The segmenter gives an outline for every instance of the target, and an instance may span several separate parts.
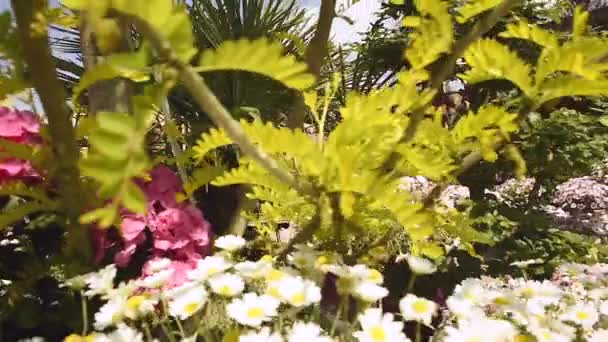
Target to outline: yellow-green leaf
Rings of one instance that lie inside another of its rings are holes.
[[[197,70],[201,72],[224,70],[237,70],[250,72],[260,74],[276,80],[293,89],[304,90],[309,88],[315,83],[315,77],[307,71],[308,67],[305,63],[297,61],[295,57],[284,53],[282,45],[264,38],[256,40],[242,39],[234,41],[227,41],[222,44],[215,50],[205,50],[201,56]]]

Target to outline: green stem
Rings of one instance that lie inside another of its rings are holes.
[[[88,313],[86,296],[85,296],[83,291],[80,292],[81,300],[82,320],[83,320],[82,325],[82,336],[86,336],[88,332]]]
[[[417,321],[416,330],[415,342],[421,342],[421,337],[422,339],[421,332],[421,323]]]
[[[334,336],[336,330],[337,324],[341,316],[341,314],[344,308],[344,297],[341,297],[340,302],[338,306],[338,308],[336,312],[336,315],[332,323],[329,336],[331,337]]]
[[[417,275],[413,273],[412,274],[408,282],[407,289],[407,293],[412,293],[412,292],[414,288],[415,281],[417,277]]]
[[[48,43],[48,31],[34,32],[32,27],[38,15],[42,16],[47,7],[47,2],[38,0],[12,0],[12,7],[16,18],[22,57],[27,64],[29,77],[28,81],[32,84],[40,98],[48,123],[48,131],[51,142],[51,148],[55,164],[50,178],[54,188],[58,191],[64,213],[68,221],[68,232],[66,239],[65,253],[70,260],[78,261],[78,267],[73,268],[75,272],[86,271],[92,256],[88,230],[79,224],[79,217],[82,213],[83,197],[78,166],[79,154],[75,131],[71,122],[71,116],[66,105],[67,94],[64,87],[56,77],[55,64]]]
[[[146,338],[147,341],[153,341],[152,335],[150,329],[150,328],[147,323],[148,322],[143,322],[143,324],[142,324]]]

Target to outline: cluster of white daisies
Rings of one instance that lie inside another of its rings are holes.
[[[188,281],[177,287],[167,288],[166,284],[172,275],[169,260],[158,260],[151,264],[152,273],[144,278],[121,283],[114,287],[116,268],[110,265],[96,272],[69,280],[68,285],[81,291],[88,298],[98,296],[106,302],[94,316],[93,326],[99,331],[91,334],[71,335],[65,341],[79,341],[85,337],[90,341],[125,341],[134,342],[153,339],[154,332],[164,330],[170,339],[192,341],[209,339],[204,333],[207,315],[224,315],[230,324],[226,331],[238,331],[238,341],[247,342],[262,341],[323,342],[335,340],[332,336],[353,336],[348,340],[368,342],[395,341],[409,341],[404,332],[404,321],[416,321],[429,325],[438,308],[435,302],[409,294],[400,301],[401,314],[384,313],[378,306],[380,300],[388,295],[388,290],[382,286],[383,276],[379,271],[360,264],[353,266],[344,265],[336,255],[321,254],[308,245],[299,245],[288,258],[288,266],[278,267],[271,257],[266,256],[257,261],[240,260],[238,251],[246,244],[242,237],[226,236],[218,239],[215,246],[222,250],[199,261],[196,268],[187,273]],[[357,317],[350,322],[344,318],[348,309],[342,300],[337,313],[324,322],[325,330],[319,325],[324,314],[320,308],[321,287],[328,271],[337,276],[336,287],[339,298],[353,298],[357,303]],[[421,273],[434,271],[432,264],[424,259],[409,258]],[[222,310],[206,311],[212,305],[221,306]],[[196,329],[190,329],[192,320]],[[164,329],[151,329],[156,325]]]
[[[399,301],[399,313],[387,313],[382,310],[380,303],[388,294],[379,271],[362,264],[347,267],[336,254],[322,254],[309,245],[299,245],[282,266],[267,255],[256,261],[245,260],[239,253],[246,243],[241,237],[225,236],[216,241],[218,252],[199,261],[196,267],[187,273],[185,283],[176,287],[167,286],[172,275],[171,260],[160,259],[150,264],[151,272],[145,277],[115,285],[116,267],[110,265],[96,272],[71,279],[67,285],[80,291],[85,298],[98,297],[105,301],[95,315],[93,325],[98,332],[69,335],[67,342],[83,341],[127,342],[151,341],[161,333],[170,341],[210,341],[226,339],[221,334],[230,335],[229,341],[254,342],[262,341],[315,342],[341,341],[394,342],[410,341],[404,333],[404,324],[409,321],[435,330],[431,341],[464,342],[478,341],[517,342],[608,341],[608,265],[587,266],[575,264],[565,265],[557,271],[553,279],[541,282],[514,278],[498,279],[486,277],[462,281],[442,306],[430,300],[409,293]],[[329,273],[335,276],[336,298],[339,302],[335,311],[321,306],[321,289]],[[431,274],[437,270],[429,260],[407,255],[408,265],[415,275]],[[219,332],[207,324],[218,316],[226,323]],[[441,310],[440,322],[433,327],[433,319]]]
[[[608,342],[608,264],[598,264],[590,266],[578,264],[568,264],[559,268],[552,280],[536,281],[521,279],[498,279],[486,277],[479,279],[468,279],[459,284],[446,302],[448,311],[444,325],[436,334],[437,340],[454,341],[517,341],[560,342],[577,341]]]

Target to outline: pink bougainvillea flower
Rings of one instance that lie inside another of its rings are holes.
[[[149,262],[162,258],[171,259],[174,270],[170,285],[181,284],[185,279],[185,272],[193,268],[198,260],[209,254],[211,247],[212,233],[210,225],[205,219],[201,211],[187,200],[179,202],[175,198],[178,192],[183,191],[181,181],[172,170],[164,166],[160,166],[151,171],[149,181],[140,181],[139,184],[147,197],[147,210],[145,215],[134,214],[125,209],[121,211],[122,222],[120,228],[120,234],[122,241],[122,248],[114,257],[115,263],[121,267],[127,266],[135,252],[146,241],[146,230],[148,230],[152,239],[151,258],[144,266],[142,276],[147,276],[146,266]]]
[[[7,107],[0,107],[0,137],[19,143],[36,143],[40,141],[39,131],[40,133],[40,123],[38,117],[35,113],[28,111],[24,111],[14,110]]]
[[[40,125],[37,115],[31,112],[15,110],[5,107],[0,107],[0,139],[4,139],[13,142],[21,144],[36,144],[41,142],[39,133],[40,129]],[[22,160],[14,158],[0,158],[0,184],[12,181],[33,181],[40,180],[40,174],[34,169],[29,161]]]

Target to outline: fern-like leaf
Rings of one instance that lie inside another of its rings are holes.
[[[492,39],[480,39],[471,45],[465,53],[464,58],[471,68],[470,70],[459,76],[469,83],[475,83],[495,79],[503,79],[508,80],[517,86],[527,95],[532,98],[535,95],[531,77],[532,72],[530,66],[520,59],[517,54],[509,50],[507,47]]]
[[[201,162],[209,152],[220,147],[232,144],[233,142],[223,130],[214,128],[202,134],[200,139],[198,139],[196,144],[193,148],[193,155],[195,160]]]
[[[464,23],[470,19],[478,15],[495,7],[500,4],[503,0],[468,0],[463,6],[458,9],[458,13],[457,20],[460,23]]]
[[[208,184],[221,175],[226,171],[223,167],[208,166],[204,166],[196,169],[189,178],[187,182],[185,182],[183,186],[184,190],[190,198],[196,190]]]
[[[558,38],[554,33],[539,27],[531,24],[524,20],[521,20],[515,23],[509,23],[504,31],[499,34],[500,37],[507,38],[527,40],[533,42],[538,45],[545,48],[556,48],[558,45]]]
[[[223,70],[237,70],[255,73],[263,75],[282,83],[288,87],[299,90],[304,90],[309,88],[315,83],[315,77],[307,72],[308,68],[305,63],[297,61],[294,56],[284,54],[282,45],[264,38],[256,40],[241,39],[234,41],[227,41],[214,50],[208,50],[204,51],[200,59],[197,71],[203,72]]]
[[[435,61],[443,53],[450,51],[453,41],[453,30],[451,18],[448,11],[448,6],[447,2],[440,0],[416,0],[415,5],[421,16],[417,17],[405,17],[403,25],[407,27],[413,27],[416,31],[412,34],[410,46],[405,50],[405,56],[414,69],[421,69]]]
[[[571,76],[558,76],[543,83],[539,90],[540,96],[538,103],[540,104],[565,96],[602,96],[608,94],[608,80],[588,80]]]

